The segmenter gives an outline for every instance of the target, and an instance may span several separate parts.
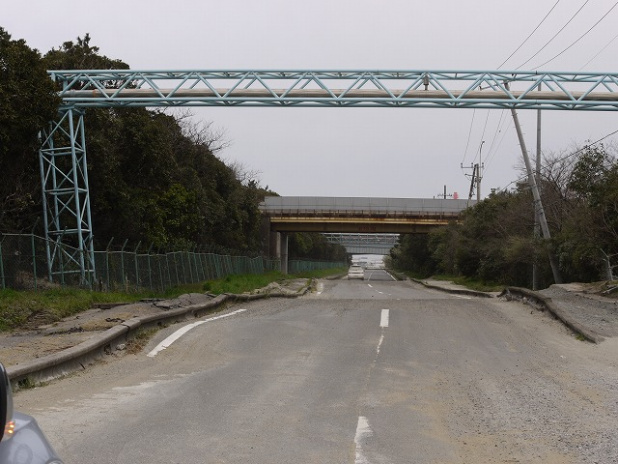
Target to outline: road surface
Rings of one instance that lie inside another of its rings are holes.
[[[560,324],[520,303],[449,295],[406,282],[397,282],[374,270],[362,280],[320,281],[316,292],[298,299],[270,299],[228,307],[223,318],[206,317],[164,349],[152,354],[160,343],[186,324],[171,326],[155,334],[143,352],[124,356],[40,388],[19,392],[15,397],[16,408],[35,416],[66,463],[259,463],[278,464],[301,463],[381,464],[412,463],[614,463],[618,447],[618,344],[612,338],[597,346],[578,340]]]

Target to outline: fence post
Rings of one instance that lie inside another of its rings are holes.
[[[149,287],[152,292],[153,288],[152,276],[151,257],[151,252],[154,245],[154,243],[151,243],[151,245],[148,250],[147,262],[148,268],[149,283]]]
[[[191,260],[191,251],[189,250],[186,251],[187,255],[187,261],[189,272],[190,282],[193,283],[194,283],[193,272]]]
[[[111,288],[110,285],[110,277],[109,256],[109,251],[112,243],[114,239],[114,237],[112,237],[109,242],[106,248],[105,261],[106,259],[106,270],[107,278],[106,276],[107,284],[107,289],[109,292]]]
[[[4,267],[2,249],[2,243],[4,240],[4,235],[1,235],[0,240],[0,274],[2,285],[2,289],[6,289],[6,284],[5,280]]]
[[[128,239],[126,239],[121,249],[121,282],[124,289],[126,290],[126,279],[124,265],[124,250],[128,242]]]
[[[135,273],[136,282],[136,286],[135,290],[138,290],[140,287],[140,278],[139,274],[138,257],[138,250],[141,244],[141,241],[138,241],[138,243],[135,249],[134,255]]]

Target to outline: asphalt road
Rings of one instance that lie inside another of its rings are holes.
[[[230,316],[206,321],[188,331],[161,352],[154,348],[182,326],[176,325],[157,332],[143,352],[108,362],[41,388],[20,392],[15,397],[16,408],[35,416],[66,463],[326,463],[361,464],[416,463],[616,463],[618,402],[618,346],[612,338],[597,347],[577,340],[559,324],[519,303],[450,295],[405,282],[396,282],[376,272],[363,280],[320,281],[317,292],[299,299],[269,299],[228,308]]]

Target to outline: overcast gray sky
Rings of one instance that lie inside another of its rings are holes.
[[[573,47],[540,69],[555,71],[618,71],[618,8],[614,0],[430,0],[312,0],[196,0],[112,2],[60,0],[5,1],[0,14],[0,24],[16,39],[21,38],[43,53],[88,32],[101,54],[127,62],[133,69],[387,69],[418,70],[496,70],[556,6],[534,34],[501,69],[516,69],[539,51],[573,17],[572,21],[521,70],[528,70],[554,57],[587,31],[609,11],[608,15]],[[500,110],[354,108],[207,108],[192,109],[197,120],[212,123],[214,128],[224,131],[231,144],[220,156],[227,161],[238,161],[251,170],[260,171],[260,182],[282,195],[325,196],[434,197],[446,190],[466,198],[470,183],[460,166],[478,161],[480,142],[486,140],[481,154],[484,162],[483,197],[493,188],[504,188],[521,175],[515,168],[522,156],[509,114]],[[617,112],[543,112],[543,151],[567,152],[589,140],[593,142],[618,128]],[[536,146],[536,111],[519,111],[529,150]]]

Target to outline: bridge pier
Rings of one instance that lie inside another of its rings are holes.
[[[284,274],[288,274],[288,255],[289,235],[286,233],[277,232],[277,239],[279,243],[278,254],[281,261],[281,272]]]

